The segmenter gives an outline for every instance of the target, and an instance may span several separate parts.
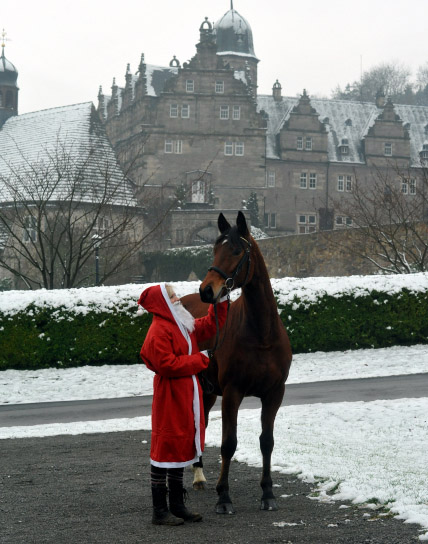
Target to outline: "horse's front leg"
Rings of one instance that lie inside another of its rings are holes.
[[[193,489],[197,491],[206,489],[206,479],[204,475],[203,468],[203,461],[201,456],[198,462],[194,463],[192,467],[193,473]],[[217,396],[213,394],[208,394],[204,393],[203,398],[204,405],[205,427],[209,426],[208,425],[209,417],[209,413],[217,398]]]
[[[278,509],[278,507],[272,489],[271,466],[271,457],[274,445],[274,437],[273,435],[275,418],[278,410],[281,405],[283,398],[285,386],[282,386],[262,399],[262,407],[261,416],[262,432],[260,436],[260,447],[263,458],[263,470],[260,484],[263,491],[261,502],[261,510],[268,510],[273,511]]]
[[[216,506],[216,512],[219,514],[234,514],[235,512],[229,493],[229,483],[228,479],[231,460],[236,450],[237,444],[237,424],[238,410],[243,398],[242,394],[231,388],[226,388],[223,393],[222,402],[222,437],[221,452],[222,460],[220,476],[216,488],[218,499]]]

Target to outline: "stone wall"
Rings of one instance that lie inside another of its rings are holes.
[[[348,276],[358,274],[372,274],[379,271],[366,260],[351,253],[344,248],[344,244],[352,246],[352,238],[354,234],[352,230],[342,231],[335,230],[326,232],[301,235],[293,235],[259,240],[258,244],[265,260],[271,278],[288,276],[295,277]]]

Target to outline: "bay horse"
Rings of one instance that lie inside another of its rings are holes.
[[[210,392],[204,392],[204,402],[205,420],[208,425],[208,415],[218,395],[222,395],[222,414],[221,471],[216,487],[218,498],[215,511],[220,514],[234,514],[235,510],[229,494],[229,472],[231,460],[237,448],[237,427],[238,409],[244,397],[253,396],[262,399],[260,447],[263,459],[262,475],[260,484],[262,488],[261,510],[277,510],[277,504],[272,489],[271,466],[271,456],[274,445],[273,433],[275,417],[282,402],[292,356],[288,335],[279,317],[276,303],[263,257],[257,244],[249,232],[244,214],[239,211],[235,227],[231,226],[221,212],[218,218],[219,236],[214,245],[214,261],[200,287],[200,295],[189,295],[181,299],[183,304],[196,318],[207,314],[208,304],[214,304],[223,296],[235,288],[241,287],[242,293],[238,299],[231,303],[226,323],[216,341],[216,345],[204,378],[211,388]],[[198,469],[200,479],[205,481],[202,470]],[[200,348],[213,348],[213,342]]]

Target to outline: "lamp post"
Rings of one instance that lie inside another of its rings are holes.
[[[101,243],[100,238],[101,238],[98,234],[94,234],[92,237],[94,247],[95,251],[95,285],[98,286],[99,282],[99,250]]]

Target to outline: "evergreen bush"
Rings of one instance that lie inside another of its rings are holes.
[[[149,313],[137,317],[135,302],[119,298],[109,310],[89,304],[86,311],[79,313],[62,305],[36,305],[32,303],[16,312],[0,312],[0,369],[33,369],[53,367],[73,367],[85,365],[124,364],[134,364],[139,362],[139,352],[151,321]],[[301,299],[296,295],[287,304],[279,303],[280,315],[290,337],[293,353],[387,347],[395,345],[409,345],[419,343],[428,343],[428,302],[427,291],[412,291],[405,288],[393,293],[372,290],[363,295],[349,292],[334,296],[321,294],[314,300]]]

